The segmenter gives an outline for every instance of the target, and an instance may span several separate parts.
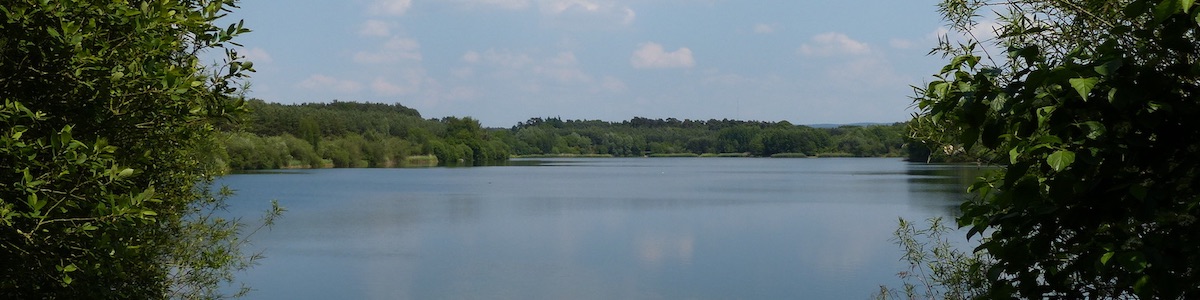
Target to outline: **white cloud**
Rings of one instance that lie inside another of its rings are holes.
[[[756,33],[760,34],[764,34],[773,33],[775,30],[774,26],[767,24],[763,23],[759,23],[754,25],[753,30]]]
[[[371,7],[371,12],[375,14],[399,16],[404,14],[411,8],[412,0],[375,0]]]
[[[391,83],[387,81],[382,78],[376,78],[370,83],[371,90],[378,94],[387,95],[397,95],[406,93],[412,91],[408,89]]]
[[[585,0],[551,0],[542,2],[541,9],[545,12],[551,14],[560,14],[569,10],[578,10],[588,12],[598,12],[605,8],[602,4],[595,1]],[[607,3],[607,5],[611,5],[611,3]]]
[[[394,76],[390,78],[384,77],[377,77],[371,82],[370,87],[371,91],[379,95],[390,96],[409,94],[413,94],[422,91],[423,86],[429,85],[433,89],[437,89],[437,85],[436,81],[426,75],[424,70],[420,68],[407,69],[396,78]]]
[[[273,62],[272,56],[265,50],[261,48],[257,47],[252,47],[254,48],[242,49],[241,53],[246,60],[253,62],[257,64],[264,64]]]
[[[472,51],[468,51],[462,55],[461,60],[468,63],[476,63],[480,61],[481,57],[481,56],[478,52]]]
[[[452,73],[457,79],[470,80],[475,77],[486,78],[487,85],[497,85],[523,92],[538,93],[550,91],[565,91],[594,93],[623,92],[629,88],[617,77],[590,75],[581,65],[580,59],[573,51],[560,51],[553,55],[547,56],[504,49],[490,49],[485,51],[468,51],[460,57],[464,67],[452,69]]]
[[[320,74],[315,74],[297,84],[298,87],[307,89],[323,91],[334,91],[344,93],[356,93],[362,89],[362,84],[352,80],[344,80]]]
[[[383,64],[394,63],[402,61],[422,61],[422,56],[419,50],[420,45],[416,40],[407,38],[393,37],[383,44],[382,49],[372,52],[362,51],[355,53],[353,60],[358,63],[367,64]]]
[[[830,32],[817,35],[812,38],[812,44],[807,43],[802,45],[799,50],[800,53],[807,56],[823,56],[846,55],[859,55],[871,53],[871,49],[869,45],[852,39],[842,33]]]
[[[514,76],[530,73],[545,76],[561,83],[574,82],[590,82],[592,78],[578,68],[578,61],[573,52],[568,51],[560,52],[554,57],[535,59],[524,53],[516,53],[506,50],[499,51],[491,49],[481,53],[470,51],[463,55],[462,60],[469,63],[475,63],[482,62],[498,68],[497,72]]]
[[[561,83],[572,82],[590,82],[592,78],[580,70],[577,65],[578,61],[572,52],[560,52],[556,57],[549,59],[547,64],[536,66],[533,69],[535,73],[545,75]]]
[[[620,5],[615,1],[611,0],[542,0],[538,3],[540,9],[543,14],[551,16],[568,16],[572,15],[597,16],[609,20],[616,21],[622,24],[627,25],[631,24],[636,20],[637,12],[628,6]]]
[[[890,64],[881,57],[873,56],[868,56],[854,59],[844,63],[841,63],[826,70],[828,77],[842,83],[849,83],[858,86],[861,84],[872,87],[902,87],[910,84],[908,79],[901,75],[897,74]]]
[[[691,67],[695,65],[691,49],[684,47],[671,52],[666,52],[662,46],[656,43],[650,42],[640,44],[640,48],[634,51],[630,61],[632,66],[636,68],[672,68]]]
[[[514,69],[518,68],[522,68],[532,63],[533,59],[526,54],[522,53],[516,53],[506,50],[498,51],[493,49],[489,49],[480,55],[480,57],[483,61],[493,65],[501,66]]]
[[[997,21],[993,20],[986,20],[980,22],[974,27],[971,29],[971,33],[977,38],[982,41],[988,40],[992,40],[998,36],[997,32],[1004,26]]]
[[[636,18],[636,12],[632,9],[628,7],[624,8],[625,15],[623,19],[622,18],[622,23],[628,25],[633,23]]]
[[[498,7],[512,10],[523,9],[530,6],[530,0],[458,0],[459,3],[468,7],[477,7],[481,6]]]
[[[889,42],[890,46],[897,49],[909,49],[914,46],[914,42],[910,40],[897,38],[892,38]]]
[[[544,16],[559,17],[577,22],[581,17],[586,19],[599,17],[607,22],[618,22],[624,25],[630,25],[635,21],[637,14],[630,6],[620,4],[621,0],[451,0],[461,7],[471,9],[478,9],[497,8],[509,10],[523,10],[535,6]]]
[[[479,93],[476,89],[468,87],[452,87],[447,92],[440,94],[441,98],[452,100],[458,100],[469,99],[478,97]]]
[[[936,40],[943,37],[948,35],[949,31],[950,30],[945,27],[938,27],[932,32],[928,34],[928,38],[934,40]]]
[[[619,79],[615,77],[609,76],[605,76],[601,82],[601,86],[604,90],[612,92],[622,92],[627,90],[627,86],[624,82]]]
[[[359,32],[360,35],[364,36],[381,37],[385,37],[390,35],[391,25],[387,22],[379,20],[367,20],[362,26]]]

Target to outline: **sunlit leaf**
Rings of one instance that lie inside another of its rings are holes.
[[[1082,99],[1087,100],[1090,93],[1092,89],[1096,86],[1099,81],[1098,78],[1092,77],[1087,78],[1074,78],[1069,80],[1072,87],[1078,92]]]
[[[1048,156],[1046,160],[1049,165],[1056,171],[1061,171],[1065,169],[1071,165],[1075,160],[1075,153],[1071,151],[1064,150],[1060,150],[1055,152]]]

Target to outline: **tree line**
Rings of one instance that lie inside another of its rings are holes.
[[[619,122],[609,122],[593,120],[563,120],[559,118],[535,118],[522,122],[499,135],[517,155],[553,155],[564,154],[628,156],[680,155],[777,156],[850,156],[863,157],[904,155],[904,124],[861,126],[845,126],[834,128],[817,128],[792,124],[786,121],[775,122],[728,120],[704,120],[652,119],[636,117],[630,120]]]
[[[866,157],[907,155],[904,124],[816,128],[782,122],[723,120],[692,120],[635,118],[620,122],[589,120],[564,120],[560,118],[532,118],[509,128],[484,128],[472,117],[447,117],[439,119],[423,119],[418,111],[399,104],[345,102],[289,104],[270,103],[260,100],[249,100],[246,105],[250,112],[243,119],[222,128],[218,158],[229,170],[292,168],[354,167],[390,167],[440,165],[483,165],[500,163],[512,156],[568,156],[579,155],[629,157],[652,156],[751,156],[769,157],[842,156]]]
[[[223,150],[217,158],[227,169],[240,170],[287,168],[362,167],[395,167],[419,165],[481,165],[502,162],[510,156],[508,149],[476,120],[469,117],[448,117],[440,119],[423,119],[416,110],[397,104],[363,103],[354,102],[310,103],[286,105],[249,99],[246,105],[250,112],[237,122],[232,122],[224,128],[220,141]]]

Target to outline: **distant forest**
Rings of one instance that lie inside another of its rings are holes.
[[[501,163],[514,156],[602,156],[625,157],[663,156],[846,157],[910,156],[905,146],[906,124],[813,128],[784,121],[776,122],[728,120],[692,120],[635,118],[620,122],[588,120],[564,120],[560,118],[533,118],[508,128],[483,128],[478,121],[469,117],[447,117],[439,119],[423,119],[417,110],[396,104],[345,102],[290,104],[267,103],[260,100],[247,101],[250,112],[244,119],[223,127],[219,159],[231,170],[345,167],[392,167],[446,165],[484,165]]]

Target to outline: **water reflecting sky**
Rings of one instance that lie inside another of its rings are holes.
[[[899,216],[916,220],[952,214],[967,185],[981,170],[971,166],[910,164],[896,159],[864,158],[793,159],[743,158],[608,158],[523,161],[519,166],[411,169],[333,169],[228,176],[219,181],[239,191],[230,201],[232,212],[252,217],[276,199],[289,210],[272,231],[256,236],[254,248],[266,250],[268,259],[239,278],[256,289],[249,297],[255,299],[706,299],[865,298],[883,284],[898,285],[895,273],[904,270],[899,248],[890,241]]]

